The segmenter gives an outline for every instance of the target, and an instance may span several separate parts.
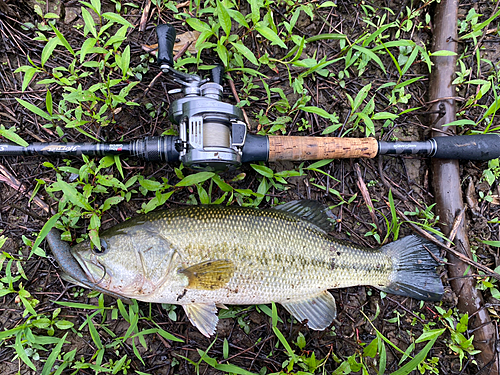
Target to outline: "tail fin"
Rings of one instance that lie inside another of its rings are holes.
[[[384,246],[382,251],[393,258],[395,267],[391,282],[387,287],[379,288],[388,293],[406,296],[421,300],[432,301],[439,301],[444,293],[444,289],[440,278],[436,271],[438,263],[429,251],[437,258],[439,257],[439,250],[436,245],[418,236],[411,235]]]

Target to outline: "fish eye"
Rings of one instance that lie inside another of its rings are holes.
[[[93,248],[93,252],[96,254],[102,254],[106,252],[108,248],[108,246],[107,242],[103,239],[101,237],[100,241],[101,247],[100,251],[99,249],[95,247]]]

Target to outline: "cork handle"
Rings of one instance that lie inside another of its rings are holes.
[[[346,138],[322,137],[285,136],[269,136],[269,161],[286,160],[315,160],[345,158],[372,158],[376,156],[378,151],[378,141],[374,138]]]

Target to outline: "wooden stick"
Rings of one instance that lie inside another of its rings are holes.
[[[373,222],[376,226],[378,234],[381,235],[381,230],[377,218],[375,214],[375,209],[368,190],[362,176],[360,168],[358,163],[354,163],[354,169],[357,175],[358,179],[357,185],[361,192],[364,200],[369,210],[369,213],[371,217]]]

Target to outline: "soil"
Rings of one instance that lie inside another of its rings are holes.
[[[398,211],[421,214],[410,217],[418,221],[425,208],[433,204],[428,159],[384,157],[372,160],[336,160],[324,169],[330,176],[311,171],[304,176],[290,178],[287,190],[271,188],[268,195],[281,201],[297,199],[314,199],[331,206],[339,221],[331,233],[338,239],[351,241],[367,247],[377,247],[370,212],[360,193],[354,165],[358,164],[375,208],[381,239],[387,232],[385,217],[390,221],[388,195],[391,188]],[[216,337],[207,340],[190,324],[181,308],[176,309],[177,319],[171,321],[167,311],[157,304],[139,303],[140,311],[165,330],[183,339],[184,343],[166,340],[159,335],[146,335],[147,350],[136,341],[143,363],[134,354],[131,338],[118,350],[106,349],[103,364],[127,354],[130,363],[129,373],[174,374],[193,374],[195,369],[184,357],[196,362],[201,358],[198,350],[209,350],[208,355],[224,363],[234,364],[254,373],[267,369],[267,373],[279,372],[288,356],[273,332],[269,317],[255,307],[240,309],[234,318],[220,319]],[[441,275],[447,291],[443,301],[437,304],[392,295],[382,296],[375,288],[355,287],[331,291],[337,302],[338,316],[331,330],[316,332],[291,320],[286,310],[278,306],[278,313],[283,323],[278,325],[289,343],[296,342],[299,332],[304,335],[307,345],[302,353],[294,344],[295,353],[325,359],[325,373],[331,374],[343,360],[363,350],[376,336],[375,328],[404,352],[422,332],[425,323],[442,327],[436,305],[446,310],[456,307],[456,292],[450,289],[444,267]],[[51,257],[27,256],[30,251],[23,238],[34,241],[47,218],[46,213],[30,199],[39,179],[48,184],[56,180],[56,173],[41,164],[48,161],[58,168],[66,165],[65,159],[31,157],[0,157],[0,164],[25,187],[25,191],[7,184],[0,173],[0,234],[9,237],[1,251],[21,259],[26,278],[16,281],[14,288],[22,286],[40,301],[35,310],[48,316],[58,307],[53,301],[67,301],[97,305],[99,300],[60,278],[60,269]],[[42,21],[33,10],[36,4],[61,16],[58,26],[70,43],[81,46],[81,10],[77,1],[40,2],[0,0],[0,120],[5,129],[16,126],[21,137],[29,142],[61,141],[53,128],[43,127],[44,121],[17,103],[16,99],[27,100],[43,108],[46,86],[31,85],[25,93],[21,91],[22,75],[14,71],[20,66],[29,64],[28,57],[39,62],[44,44],[34,39],[36,31],[23,27],[24,23],[36,24]],[[136,139],[159,134],[173,127],[163,114],[175,97],[166,93],[177,86],[161,77],[148,87],[160,70],[153,62],[129,96],[141,106],[125,107],[114,117],[117,122],[97,131],[101,140]],[[477,261],[493,269],[500,265],[498,248],[486,246],[480,240],[499,241],[500,228],[495,218],[500,218],[499,185],[490,186],[481,179],[487,162],[461,162],[464,194],[468,203],[469,236]],[[310,104],[338,114],[342,124],[349,117],[347,93],[354,98],[361,88],[372,82],[376,111],[386,111],[389,89],[374,90],[397,77],[397,70],[384,73],[372,62],[359,78],[355,66],[351,67],[343,89],[340,82],[344,61],[328,65],[329,77],[306,77],[305,86],[312,98]],[[303,12],[294,31],[307,37],[323,33],[346,33],[352,42],[370,27],[361,19],[365,6],[373,7],[378,17],[403,18],[408,1],[337,1],[335,8],[326,8],[312,21]],[[376,136],[385,140],[425,139],[429,135],[426,108],[428,78],[406,88],[411,97],[407,103],[397,103],[398,111],[421,106],[419,111],[400,117],[388,128],[383,128],[383,122],[376,122]],[[64,353],[76,349],[76,358],[83,358],[83,363],[93,363],[96,348],[88,329],[75,330],[87,320],[88,310],[64,307],[60,316],[74,323],[75,329],[69,331]],[[437,340],[428,357],[440,359],[436,367],[440,374],[477,374],[480,370],[472,356],[466,356],[461,367],[459,357],[449,348],[451,337],[448,331]],[[0,375],[41,373],[43,361],[34,361],[38,371],[32,371],[17,358],[13,338],[0,343]],[[131,47],[132,66],[139,65],[144,46],[156,43],[155,28],[158,14],[153,12],[144,32],[139,32],[138,27],[127,35],[127,42]],[[176,181],[174,166],[129,160],[124,162],[125,181],[136,174]],[[106,212],[102,219],[102,230],[135,215],[142,205],[154,196],[137,193],[128,203],[123,202]],[[330,124],[312,113],[301,112],[286,128],[287,135],[319,135]],[[23,308],[12,293],[0,298],[0,331],[13,328],[24,322]],[[425,22],[425,15],[434,12],[432,7],[418,1],[413,7],[424,11],[412,21],[419,26],[401,34],[400,39],[411,39],[430,48],[432,25]],[[118,319],[93,319],[104,346],[114,341],[104,326],[119,336],[124,335],[130,325],[118,315]],[[312,42],[303,53],[331,59],[339,56],[339,40]],[[286,68],[278,64],[277,71],[262,68],[269,86],[282,88],[291,101],[294,93],[288,85]],[[236,187],[257,191],[260,177],[249,165],[243,165],[240,171],[225,172],[221,176],[227,182],[243,171],[247,177]],[[266,108],[266,92],[257,78],[253,83],[259,86],[250,93],[258,98],[246,109],[255,130],[258,124],[255,115]],[[481,54],[497,67],[499,62],[498,35],[496,31],[483,36]],[[464,19],[472,7],[485,19],[494,13],[492,2],[465,2],[460,7],[460,19]],[[500,303],[486,290],[484,295],[493,321],[498,326]],[[387,374],[399,368],[400,353],[387,345]],[[191,199],[189,190],[172,195],[164,208],[184,205]],[[71,57],[59,50],[47,64],[50,68],[69,65]],[[188,26],[173,19],[171,12],[163,8],[161,20],[173,22],[179,35],[189,30]],[[412,65],[406,78],[429,76],[425,62]],[[139,23],[145,1],[128,1],[137,5],[127,15],[133,24]],[[88,141],[86,137],[74,129],[64,129],[65,141]],[[90,223],[83,217],[71,234],[75,241]],[[467,108],[466,118],[477,120],[485,110],[478,106]],[[294,169],[299,163],[281,162],[269,166],[275,171]],[[42,187],[36,195],[56,209],[57,204]],[[473,94],[469,85],[459,85],[457,95],[466,99]],[[345,201],[357,195],[350,204],[340,204],[339,195],[320,189],[317,185],[336,190]],[[226,81],[223,100],[235,104],[235,99]],[[241,75],[232,72],[236,90],[243,95]],[[200,374],[221,373],[201,363]],[[139,321],[139,329],[153,328],[152,322],[146,319]],[[103,1],[103,11],[113,11],[116,2]],[[490,96],[480,99],[479,104],[488,107],[495,99]],[[70,158],[72,167],[78,168],[84,163],[77,157]],[[368,364],[370,374],[375,374],[378,365],[375,359]],[[470,51],[474,46],[468,41],[460,44],[461,51]],[[386,67],[394,67],[389,55],[381,56]],[[303,131],[298,130],[302,118],[312,125]],[[226,339],[229,347],[229,360],[222,359]],[[205,50],[204,59],[209,63],[218,61]],[[50,353],[39,349],[36,355],[45,360]],[[116,300],[105,296],[105,306],[116,305]],[[410,227],[402,225],[401,236],[412,233]],[[411,354],[416,355],[425,344],[417,344]],[[55,101],[61,94],[57,87],[52,87]],[[346,129],[342,127],[331,135],[340,136]],[[78,372],[89,375],[95,371],[87,368]],[[275,8],[275,15],[283,17],[282,8]],[[282,53],[267,45],[269,54]],[[474,64],[475,57],[467,57],[466,64]],[[349,136],[365,136],[359,129]],[[56,329],[56,337],[65,333]],[[150,117],[151,107],[157,115]],[[374,319],[372,326],[365,318]],[[271,205],[265,200],[261,207]],[[464,332],[469,338],[474,332]],[[62,372],[69,375],[74,369]]]

